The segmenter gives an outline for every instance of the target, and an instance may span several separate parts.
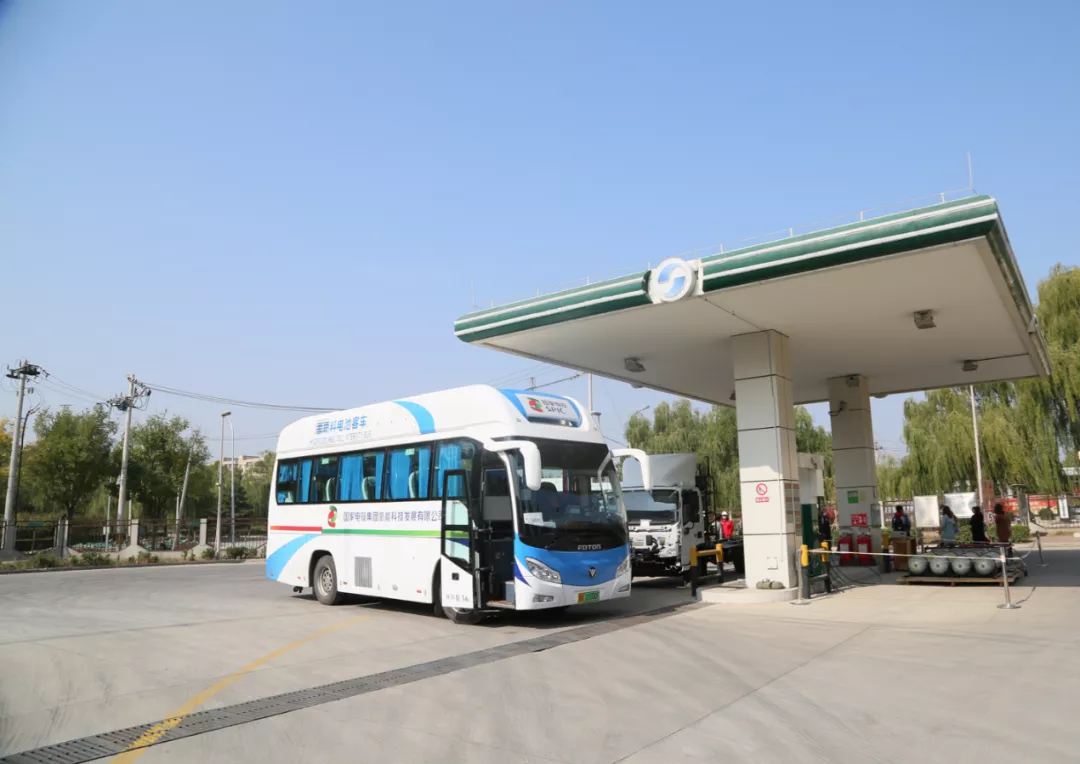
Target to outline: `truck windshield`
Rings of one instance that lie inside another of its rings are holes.
[[[628,521],[632,525],[638,524],[643,520],[648,520],[651,524],[662,525],[673,524],[677,521],[678,501],[678,491],[669,489],[660,489],[650,492],[640,489],[625,489],[622,495],[626,509]]]
[[[615,468],[609,459],[598,482],[598,470],[608,457],[609,451],[606,445],[577,443],[533,438],[540,451],[543,478],[540,490],[532,492],[525,484],[520,455],[514,454],[512,458],[516,475],[516,484],[519,539],[525,544],[560,551],[577,551],[609,549],[625,545],[628,541],[626,520]]]

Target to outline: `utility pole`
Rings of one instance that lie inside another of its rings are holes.
[[[228,419],[230,432],[230,457],[231,461],[230,466],[230,543],[235,544],[236,540],[235,531],[235,474],[236,466],[235,443],[235,433],[231,418]]]
[[[41,368],[24,360],[20,367],[8,372],[7,378],[20,380],[13,436],[4,513],[4,527],[2,552],[6,555],[13,555],[15,547],[15,528],[14,521],[17,475],[20,456],[22,414],[26,388],[26,377],[37,377],[41,372]]]
[[[132,411],[138,398],[149,397],[151,391],[139,382],[133,374],[128,374],[129,387],[128,396],[115,397],[109,401],[110,405],[125,413],[125,423],[123,439],[121,465],[118,487],[118,498],[117,523],[120,533],[124,533],[123,526],[126,505],[128,509],[128,519],[130,523],[130,503],[124,505],[127,498],[127,478],[130,444],[130,433],[132,418]]]
[[[195,437],[196,433],[193,433],[181,491],[178,501],[176,513],[176,525],[174,537],[174,550],[178,548],[180,541],[180,527],[182,522],[190,473],[191,462],[195,443]]]
[[[20,456],[18,462],[15,490],[15,510],[17,513],[19,506],[19,500],[21,493],[21,481],[22,463],[21,454],[25,444],[25,435],[28,428],[29,419],[38,411],[41,409],[41,403],[29,408],[23,418],[22,426],[19,434],[18,447]],[[33,387],[29,390],[33,393]]]

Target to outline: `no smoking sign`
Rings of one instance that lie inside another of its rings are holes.
[[[768,485],[764,483],[758,483],[755,490],[757,494],[755,501],[757,503],[768,503],[770,500],[768,494]]]

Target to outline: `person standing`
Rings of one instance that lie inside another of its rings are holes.
[[[980,507],[977,505],[972,508],[972,516],[970,520],[970,525],[972,536],[972,541],[976,543],[989,543],[986,533],[985,519],[982,511]]]
[[[729,515],[726,511],[721,513],[720,527],[722,540],[727,540],[733,538],[734,534],[734,522],[730,519]]]
[[[957,529],[957,521],[955,516],[950,507],[943,505],[940,511],[941,535],[941,543],[951,545],[956,543]]]
[[[891,522],[892,531],[895,533],[902,533],[906,535],[910,535],[911,526],[910,519],[904,511],[903,506],[897,506]]]
[[[1011,518],[1001,503],[995,505],[994,509],[996,534],[998,543],[1009,543],[1011,540]]]

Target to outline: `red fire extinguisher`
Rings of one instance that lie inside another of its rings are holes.
[[[853,541],[850,535],[845,534],[838,537],[837,548],[839,551],[840,565],[850,565],[854,562],[854,557],[852,553],[853,547]]]
[[[860,565],[869,565],[873,563],[873,558],[871,554],[872,550],[872,544],[871,537],[868,532],[864,531],[856,538],[856,546],[858,553],[858,560]]]

